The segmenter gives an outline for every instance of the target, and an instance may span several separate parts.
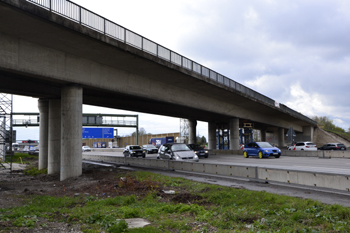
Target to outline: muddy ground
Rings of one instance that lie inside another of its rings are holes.
[[[157,192],[157,195],[162,197],[162,201],[181,203],[192,203],[205,204],[205,201],[200,196],[192,195],[185,190],[172,187],[163,187],[162,185],[152,181],[141,183],[133,179],[127,174],[131,171],[117,168],[93,166],[84,166],[83,173],[81,176],[60,181],[59,174],[51,175],[43,174],[35,176],[28,176],[23,173],[25,166],[21,165],[19,166],[15,164],[12,172],[8,169],[0,169],[0,208],[9,208],[23,205],[22,200],[29,195],[45,195],[61,197],[63,196],[72,197],[80,195],[98,197],[102,198],[133,194],[139,197],[146,195],[149,188]],[[41,227],[33,229],[24,228],[13,228],[1,222],[0,223],[0,232],[7,227],[11,229],[4,232],[81,232],[79,225],[72,225],[60,222],[51,222],[41,219],[41,224],[45,223],[47,227]],[[163,190],[169,189],[175,190],[177,194],[173,195],[165,194]],[[201,223],[194,224],[194,228],[200,228]],[[215,232],[214,228],[209,232]],[[61,216],[56,219],[63,218]]]

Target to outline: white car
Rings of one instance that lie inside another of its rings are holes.
[[[307,141],[309,142],[296,142],[296,143],[294,146],[290,146],[289,145],[288,150],[294,150],[298,151],[302,150],[309,151],[317,151],[317,147],[313,142]]]
[[[88,146],[82,146],[82,152],[91,152],[91,148]]]

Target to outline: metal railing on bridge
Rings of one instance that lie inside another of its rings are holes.
[[[316,125],[316,122],[305,116],[291,109],[284,105],[278,103],[272,99],[261,94],[212,70],[189,59],[136,33],[121,26],[85,8],[68,0],[25,0],[78,23],[115,39],[158,57],[186,69],[197,73],[216,82],[245,95],[263,102],[271,106],[277,107],[284,111],[312,124]]]

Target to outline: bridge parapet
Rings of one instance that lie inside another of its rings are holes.
[[[278,108],[278,109],[302,120],[308,122],[312,125],[316,125],[316,122],[298,112],[295,111],[280,103],[239,83],[188,58],[177,53],[142,36],[89,10],[79,5],[69,1],[63,0],[25,0],[28,2],[36,5],[56,14],[60,15],[81,25],[87,27],[100,33],[143,51],[185,69],[193,72],[205,78],[218,85],[222,85],[234,92],[239,94],[259,101],[272,107]]]

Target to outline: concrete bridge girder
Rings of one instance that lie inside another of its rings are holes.
[[[7,40],[13,39],[19,43],[13,43],[11,47],[13,54],[9,51],[4,51],[16,58],[10,64],[8,60],[0,65],[4,69],[14,69],[23,75],[39,82],[43,80],[52,82],[52,97],[57,97],[58,87],[68,83],[78,83],[84,87],[85,96],[91,93],[97,94],[96,90],[101,90],[110,94],[110,107],[120,108],[121,107],[136,111],[140,109],[139,100],[152,100],[149,104],[155,103],[162,106],[184,106],[188,108],[204,111],[211,114],[198,114],[196,119],[205,121],[214,120],[220,115],[229,121],[230,117],[237,117],[265,124],[276,125],[286,128],[290,127],[290,121],[284,119],[278,111],[267,113],[264,105],[239,96],[221,89],[220,95],[216,93],[216,88],[202,82],[203,93],[198,93],[197,88],[190,87],[184,82],[165,82],[161,79],[156,80],[145,76],[136,75],[118,68],[114,68],[80,57],[73,56],[73,55],[11,37]],[[158,114],[165,115],[171,115],[187,117],[188,111],[182,112],[177,109],[169,108],[158,108]],[[95,105],[103,106],[106,98],[102,96],[100,100],[95,98]],[[124,97],[123,103],[119,103],[111,96]],[[302,126],[296,124],[294,127],[296,131],[302,131]],[[84,103],[90,104],[88,95],[84,100]],[[129,102],[128,96],[133,96]],[[34,85],[29,88],[36,89]],[[9,37],[2,34],[1,37]],[[0,48],[6,50],[6,46]],[[39,97],[41,95],[38,89]]]
[[[176,117],[205,121],[209,122],[209,143],[213,144],[213,122],[230,125],[232,132],[236,131],[237,121],[246,120],[266,126],[272,126],[287,129],[292,125],[297,132],[303,132],[311,123],[280,109],[248,96],[190,70],[184,68],[102,34],[25,1],[0,0],[0,15],[1,19],[0,30],[0,76],[3,84],[0,88],[1,92],[26,95],[40,98],[61,99],[61,131],[60,163],[61,179],[81,175],[81,116],[82,104],[87,104]],[[40,138],[44,144],[40,148],[43,152],[53,148],[48,145],[57,139],[50,136],[50,130],[40,129],[41,137],[50,138],[48,142]],[[47,107],[42,106],[40,112],[43,125],[56,120],[48,118]],[[43,157],[39,168],[47,166],[47,157]],[[231,137],[236,140],[235,132]],[[50,169],[57,170],[49,165]],[[51,159],[56,163],[57,159]]]

